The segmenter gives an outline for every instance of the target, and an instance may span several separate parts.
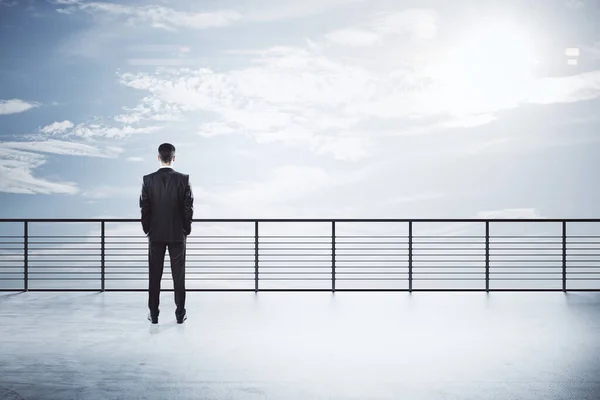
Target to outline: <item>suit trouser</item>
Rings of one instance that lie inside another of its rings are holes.
[[[186,242],[163,242],[149,241],[149,294],[148,305],[150,312],[153,316],[158,316],[159,310],[161,282],[163,273],[165,256],[167,246],[169,252],[174,290],[174,297],[176,308],[176,317],[182,317],[185,313],[185,301],[186,297],[185,280],[185,264]]]

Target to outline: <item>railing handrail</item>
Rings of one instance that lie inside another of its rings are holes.
[[[463,223],[476,222],[508,222],[512,223],[519,222],[569,222],[573,223],[590,222],[600,222],[600,218],[437,218],[335,218],[245,218],[241,219],[231,218],[201,218],[197,219],[193,219],[193,222],[285,222],[390,222],[404,222],[402,223],[414,222],[418,223],[425,222],[459,222]],[[140,218],[85,218],[81,219],[77,218],[1,218],[0,222],[106,222],[140,222]]]

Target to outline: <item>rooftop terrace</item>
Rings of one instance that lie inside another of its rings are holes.
[[[159,325],[151,325],[146,319],[146,293],[22,293],[0,293],[0,389],[13,390],[25,399],[45,400],[178,399],[202,400],[329,399],[414,399],[418,400],[441,399],[482,400],[493,399],[598,400],[600,391],[600,293],[213,293],[189,293],[188,320],[182,326],[175,323],[172,293],[163,293]]]

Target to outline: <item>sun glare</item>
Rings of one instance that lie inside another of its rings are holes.
[[[465,39],[455,45],[449,47],[450,51],[436,68],[441,91],[436,98],[450,112],[458,114],[484,112],[488,110],[514,106],[519,100],[533,79],[536,65],[532,36],[515,24],[487,21],[483,24],[468,30]]]

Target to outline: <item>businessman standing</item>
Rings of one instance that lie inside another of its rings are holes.
[[[175,148],[172,144],[164,143],[158,147],[158,156],[161,166],[156,172],[144,176],[139,202],[141,210],[141,221],[143,230],[149,239],[149,295],[148,302],[149,312],[148,319],[154,324],[158,324],[160,291],[166,250],[168,248],[170,258],[176,308],[175,312],[177,323],[182,324],[187,318],[185,304],[186,295],[185,282],[185,268],[186,238],[190,234],[193,215],[193,196],[188,175],[174,171],[173,166],[175,159]]]

